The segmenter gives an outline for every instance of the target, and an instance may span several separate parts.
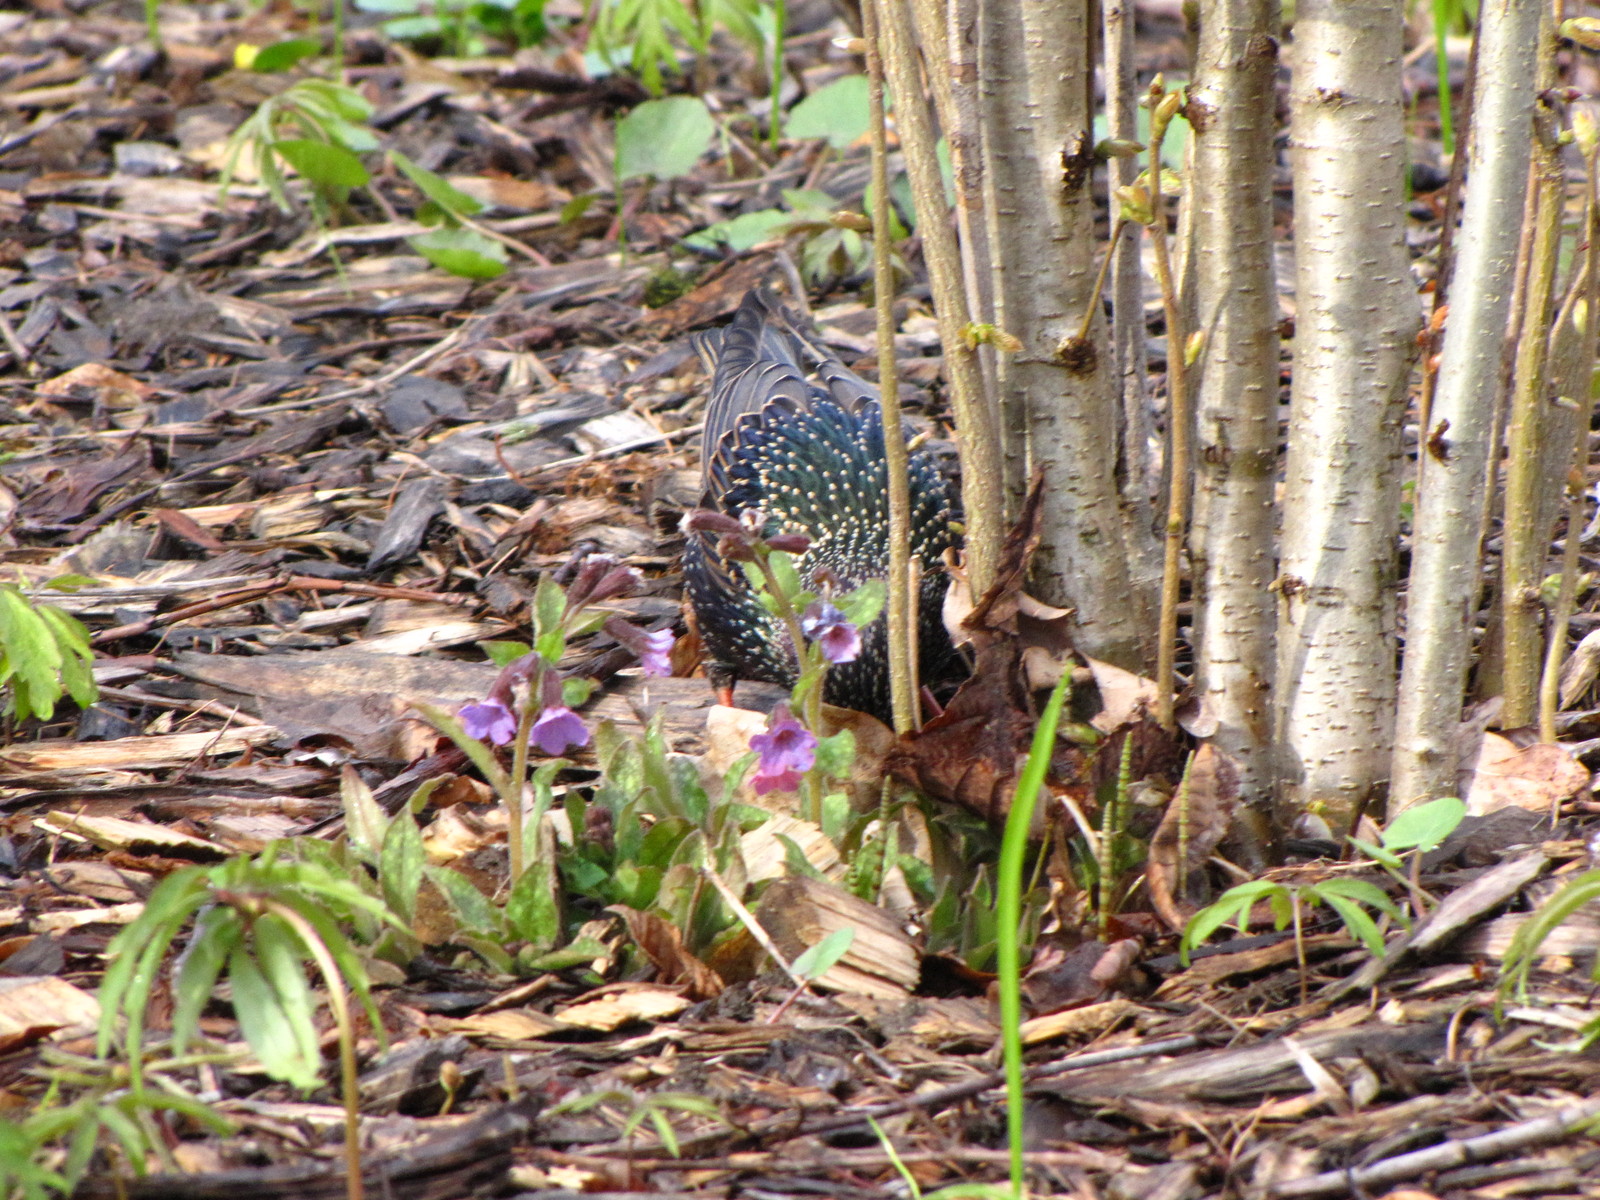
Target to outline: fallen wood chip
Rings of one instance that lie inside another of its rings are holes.
[[[422,1132],[400,1151],[363,1164],[363,1174],[368,1194],[403,1200],[433,1200],[445,1196],[466,1196],[502,1178],[511,1163],[511,1149],[533,1125],[543,1099],[531,1096],[492,1108],[464,1122],[450,1117],[417,1122]],[[342,1162],[232,1169],[199,1176],[164,1174],[129,1180],[109,1177],[86,1180],[74,1194],[84,1200],[235,1200],[242,1195],[258,1200],[342,1200],[348,1194]],[[435,1134],[431,1125],[445,1126]]]
[[[1490,1161],[1513,1151],[1561,1140],[1600,1116],[1600,1098],[1593,1098],[1546,1115],[1469,1139],[1447,1141],[1431,1147],[1371,1163],[1363,1167],[1326,1172],[1269,1186],[1268,1196],[1290,1198],[1359,1194],[1364,1190],[1456,1166]]]
[[[786,959],[791,961],[838,929],[853,929],[855,937],[839,961],[816,981],[821,987],[889,999],[903,998],[918,983],[921,957],[913,943],[890,914],[836,886],[804,877],[791,877],[774,882],[763,896],[756,915]]]
[[[1409,954],[1422,952],[1437,946],[1481,916],[1511,898],[1542,872],[1550,857],[1541,850],[1536,850],[1500,864],[1449,895],[1411,931],[1390,943],[1382,957],[1371,961],[1350,977],[1325,989],[1318,999],[1331,1003],[1355,992],[1369,988]]]
[[[1306,1058],[1322,1062],[1358,1054],[1378,1053],[1435,1056],[1443,1049],[1445,1025],[1435,1022],[1396,1029],[1369,1022],[1353,1028],[1296,1034],[1292,1045],[1281,1039],[1243,1048],[1210,1051],[1139,1069],[1122,1066],[1091,1068],[1059,1080],[1042,1080],[1033,1085],[1037,1090],[1075,1100],[1137,1098],[1156,1100],[1233,1100],[1254,1098],[1273,1091],[1303,1090]]]
[[[96,743],[73,743],[58,741],[9,746],[0,751],[0,764],[19,771],[139,769],[151,769],[185,765],[201,757],[241,753],[250,747],[270,741],[279,736],[277,729],[267,724],[208,732],[130,737]]]

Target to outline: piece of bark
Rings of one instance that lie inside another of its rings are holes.
[[[424,1135],[402,1152],[364,1163],[363,1174],[368,1194],[399,1200],[457,1200],[502,1177],[511,1163],[511,1148],[530,1131],[543,1101],[531,1096],[493,1109],[432,1136]],[[163,1174],[132,1180],[95,1179],[82,1183],[74,1194],[80,1200],[235,1200],[243,1195],[255,1200],[343,1200],[347,1190],[341,1162],[239,1169],[198,1176]]]
[[[833,885],[805,877],[791,877],[772,883],[762,898],[756,915],[782,954],[790,961],[839,929],[853,929],[855,936],[842,958],[816,982],[822,987],[890,999],[904,997],[919,982],[920,955],[909,937],[887,912]]]

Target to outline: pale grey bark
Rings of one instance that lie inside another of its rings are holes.
[[[1400,78],[1403,3],[1399,0],[1299,0],[1294,24],[1292,112],[1297,318],[1280,570],[1277,729],[1286,813],[1297,813],[1320,801],[1331,826],[1342,831],[1386,779],[1395,706],[1395,587],[1401,420],[1420,318],[1403,238],[1405,143]]]
[[[1091,173],[1094,166],[1089,51],[1092,40],[1088,0],[1064,0],[1046,4],[985,0],[980,6],[980,91],[991,245],[997,250],[994,279],[997,324],[1024,343],[1021,352],[1000,357],[1001,408],[1005,418],[1008,483],[1039,468],[1046,478],[1041,547],[1035,561],[1037,590],[1045,600],[1077,609],[1077,643],[1087,654],[1139,668],[1148,658],[1155,596],[1130,580],[1130,544],[1117,486],[1116,388],[1103,318],[1093,311],[1089,336],[1073,354],[1062,352],[1076,337],[1093,298],[1094,252]]]
[[[1551,466],[1565,445],[1554,445],[1557,422],[1549,403],[1548,340],[1544,333],[1552,324],[1565,204],[1565,172],[1558,140],[1560,120],[1552,104],[1542,100],[1535,107],[1531,156],[1531,223],[1526,262],[1526,281],[1509,410],[1500,589],[1502,649],[1502,725],[1511,728],[1533,723],[1536,715],[1543,610],[1541,591],[1554,508],[1549,496],[1561,477],[1549,478]],[[1555,86],[1557,78],[1557,43],[1551,11],[1542,7],[1535,79],[1537,94]]]
[[[1110,282],[1113,318],[1112,337],[1122,414],[1122,484],[1126,507],[1135,514],[1142,505],[1147,526],[1153,519],[1151,505],[1157,468],[1147,385],[1148,371],[1144,304],[1145,282],[1138,229],[1129,227],[1113,249]],[[1135,66],[1135,0],[1102,0],[1105,53],[1104,71],[1108,136],[1115,141],[1137,142],[1139,89]],[[1138,157],[1118,154],[1106,163],[1110,213],[1117,214],[1116,189],[1133,185],[1142,170]]]
[[[949,147],[956,200],[956,216],[963,281],[970,318],[979,323],[994,322],[990,265],[993,261],[984,215],[980,118],[978,104],[977,0],[912,0],[912,7],[934,91],[939,122]],[[996,355],[992,345],[982,344],[976,350],[984,403],[990,410],[992,427],[998,431]]]
[[[1479,597],[1485,482],[1494,429],[1494,415],[1503,391],[1502,355],[1508,320],[1533,132],[1535,54],[1540,17],[1538,0],[1486,0],[1480,9],[1478,74],[1457,259],[1429,429],[1421,431],[1419,486],[1417,490],[1404,657],[1392,763],[1391,810],[1456,792],[1456,739]]]
[[[1204,337],[1196,399],[1195,503],[1190,542],[1195,592],[1196,689],[1217,725],[1213,741],[1238,766],[1242,799],[1254,803],[1270,799],[1274,782],[1271,715],[1276,605],[1270,588],[1274,567],[1274,493],[1277,479],[1279,319],[1274,267],[1272,198],[1279,15],[1277,0],[1217,0],[1203,9],[1188,114],[1194,133],[1192,195],[1195,327]]]
[[[999,439],[994,428],[992,409],[984,399],[976,354],[966,337],[971,321],[955,232],[943,218],[949,208],[936,157],[934,126],[923,95],[924,70],[944,69],[943,59],[935,59],[936,68],[925,68],[905,0],[878,0],[885,71],[896,100],[896,121],[905,149],[907,172],[920,221],[923,254],[934,299],[952,408],[957,422],[962,465],[961,489],[967,533],[965,564],[974,595],[982,595],[992,581],[1005,526]]]

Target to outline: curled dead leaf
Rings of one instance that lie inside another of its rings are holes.
[[[657,915],[616,904],[609,910],[620,914],[626,923],[630,935],[655,966],[661,983],[684,985],[690,999],[699,1001],[713,998],[721,993],[724,985],[720,977],[688,950],[677,927]]]

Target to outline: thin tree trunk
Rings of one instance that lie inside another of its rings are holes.
[[[1153,523],[1152,482],[1157,473],[1153,451],[1153,432],[1147,385],[1148,371],[1144,301],[1145,281],[1141,257],[1141,239],[1129,228],[1114,246],[1111,270],[1112,336],[1122,415],[1122,485],[1125,507],[1136,520],[1142,510],[1146,529]],[[1139,89],[1135,69],[1134,0],[1102,0],[1105,49],[1106,109],[1109,138],[1121,142],[1137,142]],[[1140,173],[1139,159],[1130,155],[1113,155],[1107,163],[1108,205],[1114,227],[1118,208],[1116,189],[1133,185]],[[1150,567],[1152,577],[1158,568],[1152,560]]]
[[[936,310],[952,404],[961,438],[962,496],[967,531],[966,564],[974,595],[982,595],[992,581],[1005,524],[999,444],[990,407],[984,400],[975,351],[965,336],[971,322],[955,233],[946,222],[948,206],[935,152],[936,141],[923,90],[923,65],[905,0],[880,0],[884,67],[895,98],[897,126],[905,146],[905,156]],[[934,69],[945,70],[943,59],[936,59]]]
[[[1405,144],[1400,78],[1403,4],[1398,0],[1300,0],[1294,24],[1292,122],[1294,155],[1297,322],[1280,570],[1277,728],[1284,782],[1280,797],[1290,818],[1318,800],[1334,829],[1347,829],[1386,778],[1395,704],[1395,594],[1401,422],[1420,315],[1403,239]]]
[[[1218,0],[1203,11],[1187,114],[1194,131],[1195,313],[1204,340],[1196,398],[1195,511],[1190,543],[1196,591],[1196,687],[1218,724],[1213,744],[1236,762],[1242,798],[1253,804],[1270,799],[1273,787],[1271,695],[1274,667],[1274,498],[1278,461],[1278,307],[1274,266],[1272,197],[1279,14],[1277,0]]]
[[[980,79],[990,239],[1005,261],[993,263],[997,324],[1024,344],[1018,353],[1000,356],[1001,404],[1007,440],[1007,480],[1042,469],[1046,483],[1036,588],[1048,602],[1072,606],[1077,612],[1079,646],[1091,655],[1138,669],[1150,658],[1154,589],[1136,588],[1130,577],[1130,536],[1117,486],[1116,388],[1104,323],[1093,295],[1094,273],[1092,170],[1094,165],[1089,47],[1092,40],[1088,0],[1017,4],[980,0]],[[1087,312],[1089,336],[1077,340]]]
[[[1474,110],[1467,156],[1466,191],[1451,300],[1428,429],[1421,430],[1411,572],[1407,598],[1406,640],[1392,764],[1391,813],[1410,804],[1456,793],[1456,738],[1481,587],[1480,570],[1486,472],[1493,444],[1494,416],[1503,389],[1502,356],[1522,222],[1506,218],[1522,211],[1532,141],[1535,55],[1540,18],[1540,0],[1494,0],[1481,6]]]
[[[1547,499],[1550,481],[1545,478],[1552,435],[1547,386],[1547,336],[1553,314],[1565,187],[1564,167],[1557,142],[1558,116],[1546,103],[1536,108],[1533,145],[1534,212],[1522,333],[1518,340],[1510,410],[1501,586],[1504,706],[1500,720],[1507,729],[1532,724],[1536,716],[1543,608],[1540,592],[1554,506]],[[1556,47],[1553,19],[1543,5],[1543,21],[1537,44],[1536,87],[1543,91],[1556,83]]]
[[[976,0],[912,0],[912,9],[934,91],[937,114],[949,148],[956,199],[955,211],[963,282],[971,320],[985,324],[993,322],[992,282],[989,265],[992,261],[984,215],[980,118],[978,110],[978,61]],[[980,344],[976,351],[984,403],[990,414],[991,427],[998,431],[996,354],[993,345]]]

